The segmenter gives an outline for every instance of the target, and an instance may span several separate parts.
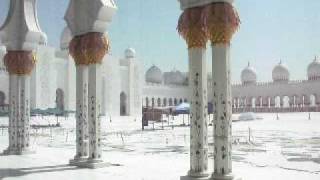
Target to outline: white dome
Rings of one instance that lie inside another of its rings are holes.
[[[70,29],[69,30],[68,26],[66,26],[63,31],[60,38],[60,46],[61,50],[63,50],[68,49],[70,41],[72,40],[72,37]]]
[[[280,63],[274,67],[274,68],[272,72],[272,77],[274,82],[285,82],[289,81],[290,77],[290,74],[288,69],[280,60]]]
[[[179,71],[175,70],[173,70],[173,71],[165,73],[165,84],[181,85],[186,84],[187,77],[185,76],[187,75],[185,75]]]
[[[136,54],[136,52],[133,48],[129,48],[125,50],[125,57],[128,58],[134,58]]]
[[[316,57],[315,59],[308,67],[307,74],[308,72],[308,79],[311,80],[315,80],[320,79],[320,62]]]
[[[241,74],[241,78],[242,84],[255,84],[257,82],[257,78],[256,71],[252,66],[251,67],[249,62],[248,65],[245,69],[244,68]]]
[[[147,70],[145,78],[146,78],[146,82],[151,83],[161,84],[162,82],[162,71],[158,67],[153,65],[152,67],[151,67]]]
[[[185,82],[185,78],[183,74],[179,71],[173,71],[172,74],[172,83],[177,85],[181,85]]]

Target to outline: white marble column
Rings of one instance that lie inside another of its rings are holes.
[[[189,48],[189,76],[190,98],[190,117],[191,121],[190,128],[190,170],[188,175],[192,177],[206,177],[209,175],[207,171],[208,169],[208,143],[207,139],[208,121],[208,110],[207,89],[206,50],[205,48]]]
[[[89,147],[88,132],[88,66],[86,65],[79,64],[76,68],[76,122],[76,154],[74,160],[69,161],[72,163],[76,163],[80,161],[85,161],[88,156]]]
[[[187,176],[181,176],[180,180],[200,180],[209,179],[208,166],[208,138],[207,134],[208,126],[208,113],[207,80],[206,44],[208,40],[206,35],[204,22],[202,19],[203,7],[186,8],[180,17],[178,25],[178,33],[185,39],[188,46],[189,68],[189,88],[190,110],[190,120],[191,118],[190,127],[190,169]]]
[[[10,108],[9,117],[9,146],[4,152],[4,154],[13,155],[18,155],[34,153],[30,149],[30,127],[29,123],[30,119],[30,75],[34,66],[35,62],[34,57],[30,51],[11,51],[6,54],[5,58],[5,62],[7,69],[9,73],[9,104]]]
[[[9,147],[4,152],[4,154],[14,154],[19,155],[33,152],[30,151],[30,135],[29,133],[30,129],[29,125],[30,115],[30,78],[36,62],[34,51],[37,48],[38,44],[46,44],[46,36],[42,32],[38,23],[36,5],[37,0],[10,0],[10,6],[7,17],[0,29],[2,36],[3,43],[6,47],[7,53],[4,58],[4,62],[9,73],[9,95],[10,112],[9,119]]]
[[[230,61],[229,54],[230,48],[230,44],[217,44],[212,46],[213,64],[212,62],[213,80],[213,84],[214,104],[215,108],[214,129],[214,170],[213,179],[233,179],[232,172],[232,162],[231,158],[232,144],[232,117],[231,94],[231,84]]]
[[[212,180],[229,180],[234,179],[232,172],[232,108],[231,85],[230,55],[230,45],[232,37],[238,28],[240,23],[239,17],[230,0],[221,0],[221,2],[215,2],[210,4],[205,7],[206,14],[205,17],[208,31],[208,35],[212,45],[212,63],[213,87],[214,115],[215,113],[213,134],[214,138],[214,171],[212,175]],[[247,108],[247,98],[244,98],[244,108]]]
[[[102,88],[101,84],[102,80],[101,75],[101,64],[96,63],[98,64],[90,64],[89,67],[89,95],[88,99],[89,109],[88,115],[89,113],[89,161],[92,161],[93,163],[102,162],[101,157],[101,103],[102,91],[101,93]]]
[[[101,71],[103,58],[109,49],[109,43],[107,37],[102,33],[91,32],[86,34],[74,37],[70,44],[70,52],[74,59],[77,66],[77,155],[75,159],[69,162],[71,165],[75,165],[80,167],[97,168],[106,166],[109,163],[104,163],[101,158],[102,157],[101,150],[101,120],[102,82],[102,76]]]

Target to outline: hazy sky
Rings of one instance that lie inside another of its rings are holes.
[[[297,0],[235,0],[235,6],[239,13],[242,23],[239,32],[234,36],[231,55],[232,59],[233,81],[239,81],[241,70],[246,66],[248,61],[257,69],[259,81],[267,81],[271,80],[271,73],[273,66],[281,60],[287,64],[291,73],[291,79],[306,79],[306,67],[311,62],[315,55],[320,55],[320,0],[312,0],[305,1]],[[149,67],[153,64],[159,66],[162,70],[167,71],[174,68],[186,71],[188,66],[186,45],[184,40],[178,36],[176,29],[177,21],[181,13],[177,0],[115,0],[119,9],[113,20],[109,33],[111,38],[112,52],[115,56],[123,56],[123,51],[128,47],[132,47],[136,49],[139,60],[144,62],[145,68]],[[61,32],[65,25],[63,18],[69,0],[38,0],[38,13],[40,24],[43,30],[48,36],[49,45],[59,47],[60,36]],[[7,13],[8,9],[9,0],[0,0],[0,23],[2,24]],[[208,47],[208,62],[210,62],[210,49]],[[211,69],[211,65],[207,68]]]

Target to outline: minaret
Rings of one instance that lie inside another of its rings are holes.
[[[179,34],[185,39],[188,46],[189,66],[190,105],[190,117],[191,121],[190,128],[190,169],[187,176],[182,176],[181,180],[203,179],[209,177],[208,171],[208,140],[207,136],[208,122],[208,109],[207,90],[206,47],[207,39],[204,21],[202,19],[203,7],[185,7],[187,8],[182,8],[183,12],[179,19],[178,28]],[[181,5],[183,4],[181,0]]]
[[[220,0],[219,2],[215,1],[210,4],[205,6],[205,16],[207,27],[208,36],[212,45],[212,61],[213,83],[213,96],[215,110],[214,127],[214,172],[212,176],[213,180],[228,179],[233,179],[232,170],[232,162],[231,158],[232,150],[232,109],[231,86],[230,54],[230,46],[232,37],[238,28],[240,23],[240,20],[237,13],[232,4],[233,0]]]
[[[93,0],[89,1],[85,0],[71,0],[65,16],[65,19],[71,31],[73,38],[69,46],[69,50],[74,59],[76,66],[76,88],[77,86],[76,95],[77,102],[76,113],[76,127],[77,135],[76,137],[77,149],[75,158],[70,163],[77,166],[93,168],[103,167],[108,164],[103,162],[102,158],[101,143],[101,105],[102,89],[101,84],[102,80],[101,67],[102,61],[105,55],[109,50],[109,42],[106,34],[107,26],[111,23],[112,17],[116,10],[115,4],[113,0]]]
[[[1,28],[1,38],[7,50],[7,53],[4,58],[5,65],[9,74],[9,104],[10,108],[9,121],[9,147],[4,152],[4,154],[12,154],[19,155],[33,152],[30,149],[30,127],[29,123],[30,117],[30,76],[35,66],[36,62],[35,50],[39,44],[46,44],[46,37],[41,30],[38,23],[36,5],[36,0],[10,0],[10,8],[5,22]]]

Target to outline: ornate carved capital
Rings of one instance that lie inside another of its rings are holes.
[[[101,64],[104,56],[109,50],[109,43],[108,39],[105,34],[101,33],[93,32],[91,32],[84,35],[76,36],[72,39],[69,45],[69,49],[70,53],[74,59],[76,65]]]
[[[188,45],[188,48],[205,48],[208,39],[206,34],[206,30],[204,18],[203,13],[203,7],[197,7],[193,8],[190,8],[185,10],[180,16],[177,29],[179,33],[186,41]]]
[[[207,27],[207,34],[209,39],[211,40],[212,44],[217,44],[224,43],[222,44],[230,43],[231,40],[234,33],[235,33],[239,26],[241,22],[237,12],[232,5],[232,4],[224,2],[216,2],[205,6],[204,11],[205,22]]]
[[[23,75],[27,75],[31,74],[32,71],[35,66],[36,62],[36,58],[32,51],[8,51],[4,58],[4,62],[7,69],[9,73],[10,74]]]

